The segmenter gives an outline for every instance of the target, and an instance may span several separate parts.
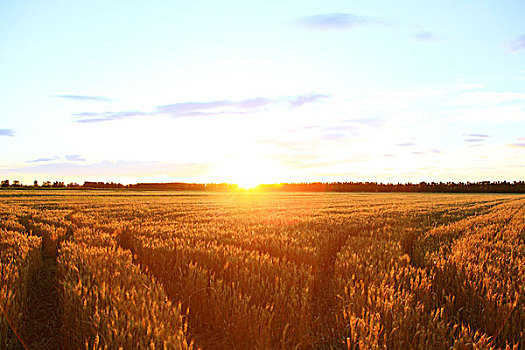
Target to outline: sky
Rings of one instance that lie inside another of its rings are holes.
[[[39,1],[9,0],[0,2],[0,178],[32,185],[33,180],[74,182],[97,181],[129,183],[146,182],[227,182],[249,187],[261,183],[312,181],[373,181],[384,182],[525,180],[525,2],[520,0],[410,1],[301,1],[289,0],[247,1],[132,1]]]

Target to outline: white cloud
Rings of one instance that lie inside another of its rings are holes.
[[[470,83],[465,81],[465,79],[461,78],[457,78],[455,83],[454,86],[455,90],[462,91],[474,90],[481,89],[485,87],[485,85],[476,83]]]
[[[519,106],[489,106],[465,108],[457,110],[451,111],[448,118],[448,122],[458,122],[475,123],[479,124],[484,123],[493,124],[525,121],[525,110]]]
[[[474,91],[472,92],[463,92],[459,94],[457,99],[455,102],[456,105],[486,105],[502,103],[507,102],[523,102],[525,105],[525,93],[507,91],[503,92],[487,91]]]

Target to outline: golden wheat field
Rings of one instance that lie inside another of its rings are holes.
[[[0,191],[0,349],[415,349],[525,349],[525,197],[516,195],[285,193],[221,193],[102,191]]]

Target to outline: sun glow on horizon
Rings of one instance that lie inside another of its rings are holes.
[[[251,191],[256,190],[261,183],[255,182],[248,181],[244,182],[238,183],[236,185],[238,186],[240,190],[246,190]]]
[[[240,189],[249,190],[253,190],[258,186],[265,183],[277,183],[282,176],[282,169],[278,164],[264,159],[259,159],[244,157],[243,158],[225,162],[218,168],[215,170],[215,178],[226,179],[226,182],[237,184]]]

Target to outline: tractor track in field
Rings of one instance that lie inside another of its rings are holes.
[[[31,253],[24,295],[24,303],[22,317],[22,328],[20,334],[26,350],[46,350],[63,349],[62,342],[61,322],[62,314],[60,291],[57,269],[60,244],[71,239],[73,235],[73,226],[70,226],[65,235],[58,237],[48,232],[38,232],[42,239],[40,249],[36,249]],[[32,230],[28,230],[30,234],[35,234]],[[28,221],[28,227],[33,222]]]
[[[57,273],[57,255],[56,242],[45,239],[43,239],[40,251],[34,251],[28,274],[25,306],[23,310],[23,326],[21,335],[28,350],[39,349],[45,350],[60,349],[59,339],[60,329],[60,312],[59,287]]]

